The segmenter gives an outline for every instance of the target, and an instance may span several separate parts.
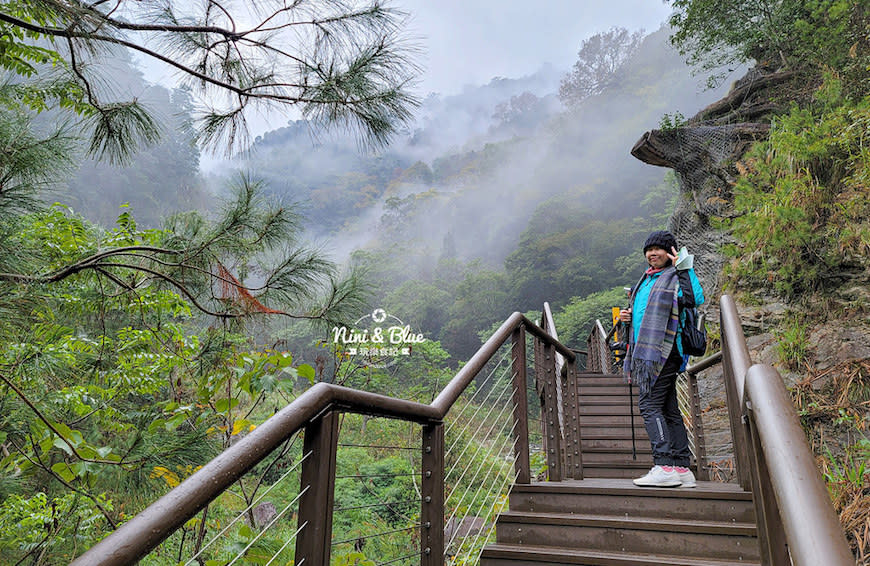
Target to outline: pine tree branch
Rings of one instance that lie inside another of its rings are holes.
[[[18,283],[51,283],[60,281],[70,276],[87,269],[93,269],[99,267],[99,262],[108,257],[124,254],[133,251],[148,251],[165,254],[181,254],[181,251],[151,246],[144,246],[139,245],[113,249],[98,253],[47,275],[28,275],[16,273],[0,273],[0,280]]]

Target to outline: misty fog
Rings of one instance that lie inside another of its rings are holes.
[[[92,211],[100,222],[112,223],[111,211],[129,201],[135,214],[149,222],[191,205],[207,209],[229,179],[241,172],[262,180],[270,196],[301,212],[308,238],[331,252],[335,261],[365,263],[375,286],[374,301],[395,300],[403,283],[416,280],[454,298],[463,282],[488,277],[474,292],[482,293],[486,284],[504,294],[506,305],[497,308],[515,310],[538,308],[543,299],[559,306],[574,297],[605,290],[621,282],[640,238],[669,203],[642,204],[643,199],[664,181],[666,170],[643,164],[628,153],[643,132],[658,127],[664,116],[691,116],[724,93],[705,89],[669,44],[667,28],[645,36],[638,52],[619,69],[604,91],[569,109],[559,101],[559,84],[569,70],[546,65],[531,75],[513,78],[499,77],[449,96],[433,93],[423,99],[414,125],[379,152],[364,151],[351,133],[314,131],[304,120],[291,120],[257,137],[249,152],[193,179],[178,161],[185,137],[170,138],[168,147],[123,169],[89,162],[68,188],[73,200],[86,215]],[[502,312],[478,312],[474,329],[451,341],[466,354],[476,332],[498,320]],[[180,105],[165,126],[183,131],[185,106]],[[441,320],[441,328],[425,329],[449,343]],[[458,307],[459,302],[440,304],[442,312]],[[186,163],[200,163],[194,147]],[[395,308],[424,308],[397,303]],[[157,191],[153,178],[162,179]],[[413,320],[416,313],[400,313]]]

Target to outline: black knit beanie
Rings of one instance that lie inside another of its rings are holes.
[[[677,241],[674,235],[667,231],[655,231],[649,235],[644,244],[643,249],[644,254],[649,248],[656,246],[663,249],[668,252],[677,247]]]

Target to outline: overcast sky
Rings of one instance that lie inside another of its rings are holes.
[[[559,68],[568,69],[576,60],[581,43],[586,38],[615,26],[634,31],[642,28],[648,33],[656,31],[669,15],[670,7],[660,0],[393,0],[392,5],[409,13],[411,19],[409,33],[418,38],[424,51],[421,62],[424,68],[419,87],[422,92],[458,93],[465,84],[484,84],[494,77],[518,78],[532,73],[548,62]]]
[[[495,77],[518,78],[534,73],[546,63],[567,71],[574,63],[583,40],[614,27],[622,27],[632,31],[643,29],[648,33],[656,31],[670,14],[670,7],[662,0],[391,0],[391,5],[407,13],[409,18],[407,33],[423,50],[418,60],[422,70],[417,89],[422,96],[432,92],[448,95],[458,93],[467,85],[483,85]],[[265,116],[254,113],[249,116],[249,126],[254,137],[300,116],[287,114]],[[174,71],[147,61],[142,61],[147,80],[170,85]]]

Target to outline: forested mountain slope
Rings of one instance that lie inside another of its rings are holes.
[[[420,127],[377,156],[360,155],[348,140],[326,138],[311,152],[302,148],[312,140],[303,122],[261,136],[246,166],[268,180],[269,191],[302,206],[313,230],[331,240],[340,254],[351,254],[353,262],[366,266],[375,288],[374,301],[441,342],[458,361],[470,355],[480,343],[477,334],[516,309],[537,309],[544,300],[561,307],[571,299],[629,284],[641,259],[636,249],[649,230],[662,224],[677,193],[662,171],[636,161],[628,152],[639,132],[658,125],[664,114],[692,114],[725,92],[705,90],[668,42],[669,30],[664,28],[646,37],[598,90],[567,108],[558,104],[555,82],[544,72],[521,80],[495,79],[487,86],[451,97],[428,99]],[[445,153],[430,153],[450,146],[458,130],[457,115],[468,120],[466,140]]]

